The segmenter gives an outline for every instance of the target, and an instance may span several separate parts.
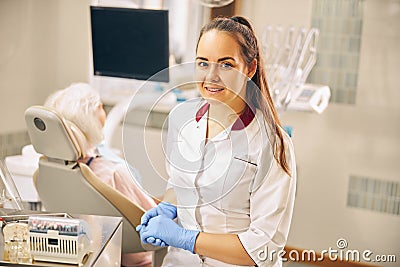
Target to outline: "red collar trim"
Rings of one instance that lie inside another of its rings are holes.
[[[251,123],[255,116],[255,110],[249,106],[247,105],[244,111],[243,112],[235,122],[232,127],[232,130],[242,130],[246,127]],[[205,114],[208,110],[210,105],[209,103],[206,103],[197,111],[195,119],[196,119],[196,122],[199,122],[200,120]]]
[[[210,105],[208,102],[206,103],[197,111],[196,116],[196,122],[200,122],[199,121],[204,115],[208,110]]]
[[[232,130],[242,130],[246,127],[251,123],[255,116],[255,111],[250,106],[246,105],[246,107],[242,114],[239,117],[235,122],[232,127]]]

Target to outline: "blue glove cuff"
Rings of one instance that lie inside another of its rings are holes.
[[[182,247],[182,248],[191,252],[194,254],[194,249],[197,237],[199,235],[200,231],[196,230],[185,230],[185,235],[187,238],[184,243]]]

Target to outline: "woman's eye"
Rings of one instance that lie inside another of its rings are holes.
[[[208,65],[208,63],[203,61],[200,61],[196,64],[200,67],[207,67]]]
[[[233,65],[232,64],[227,62],[222,62],[224,63],[220,63],[220,67],[224,69],[229,69],[233,67]]]

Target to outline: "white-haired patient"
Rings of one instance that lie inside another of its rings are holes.
[[[57,91],[48,97],[44,105],[55,110],[62,116],[76,125],[86,137],[87,145],[85,153],[86,157],[79,161],[86,163],[99,179],[116,189],[132,201],[147,210],[157,205],[154,200],[144,193],[135,182],[140,181],[139,175],[132,167],[129,171],[127,166],[122,159],[110,154],[110,150],[100,145],[104,138],[102,133],[106,118],[106,113],[103,108],[98,92],[89,85],[84,83],[75,83],[64,89]],[[140,266],[149,264],[151,260],[151,252],[146,252],[135,255],[123,256],[122,261],[122,266]]]

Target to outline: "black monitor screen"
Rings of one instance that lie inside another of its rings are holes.
[[[169,67],[169,45],[168,14],[168,10],[156,10],[91,6],[91,23],[94,75],[137,79],[145,81],[160,71]],[[152,81],[168,82],[169,78],[168,71],[163,72],[153,77]]]

